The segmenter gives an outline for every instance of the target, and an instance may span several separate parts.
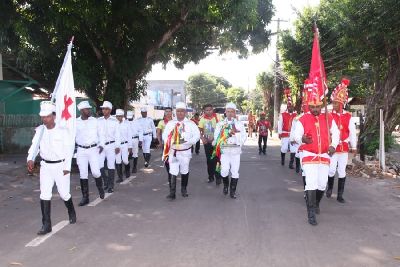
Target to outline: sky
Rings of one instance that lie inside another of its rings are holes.
[[[223,77],[229,81],[233,86],[241,87],[247,90],[255,89],[256,81],[256,77],[260,72],[272,70],[276,51],[276,36],[272,36],[270,46],[264,52],[254,55],[254,54],[245,59],[239,59],[236,53],[227,53],[219,56],[217,52],[208,56],[197,64],[192,63],[186,64],[183,69],[178,69],[174,67],[172,63],[168,63],[165,70],[161,64],[157,64],[152,67],[152,71],[146,76],[146,80],[187,80],[189,76],[201,72],[206,72],[214,75]],[[275,7],[275,15],[272,20],[279,18],[286,21],[280,23],[280,29],[292,29],[296,16],[295,10],[301,11],[304,7],[311,6],[315,6],[319,4],[319,0],[272,0]],[[268,27],[274,32],[276,32],[277,23],[272,21]]]

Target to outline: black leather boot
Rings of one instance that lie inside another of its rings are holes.
[[[48,233],[52,232],[51,217],[51,201],[49,200],[40,200],[41,211],[42,215],[42,225],[41,229],[37,232],[37,235],[44,235]]]
[[[308,190],[306,191],[307,195],[306,199],[307,201],[307,208],[308,220],[309,224],[314,225],[314,226],[317,225],[316,214],[315,216],[316,200],[316,190]]]
[[[229,178],[228,176],[226,177],[222,177],[223,182],[224,186],[223,190],[223,194],[226,195],[228,194],[229,186]]]
[[[187,197],[189,196],[187,192],[187,188],[189,176],[189,173],[185,174],[181,174],[181,191],[182,197]]]
[[[170,192],[168,196],[167,195],[167,199],[172,200],[174,200],[176,197],[176,182],[177,176],[173,175],[172,175],[168,178],[170,178],[169,187],[170,188]]]
[[[95,178],[95,180],[96,186],[99,192],[99,196],[102,200],[103,198],[104,200],[105,194],[103,187],[103,183],[101,177],[99,178]]]
[[[285,153],[282,153],[281,151],[281,165],[284,166],[285,162]]]
[[[110,193],[113,193],[114,191],[114,184],[115,170],[113,169],[109,169],[108,173],[109,177],[108,182],[109,182],[108,187],[108,191],[106,192]]]
[[[236,199],[237,198],[236,195],[236,191],[238,180],[238,178],[231,178],[230,185],[230,196],[232,199]]]
[[[295,153],[290,153],[290,156],[289,169],[294,169],[294,165],[293,167],[295,157]]]
[[[327,184],[328,186],[326,192],[326,196],[327,198],[331,198],[333,188],[334,184],[334,175],[333,177],[329,177],[328,175],[328,184]]]
[[[222,178],[220,174],[218,173],[215,174],[216,185],[219,186],[222,182]]]
[[[295,160],[296,168],[295,169],[296,173],[299,173],[300,171],[301,166],[300,162],[300,158],[297,158],[296,156]]]
[[[70,224],[75,224],[76,222],[76,215],[74,207],[72,200],[72,196],[68,201],[64,201],[65,206],[66,206],[68,211],[69,219]]]
[[[80,179],[80,182],[82,194],[82,199],[78,205],[80,206],[84,206],[88,204],[89,202],[89,190],[88,179]]]
[[[135,173],[137,173],[137,166],[138,158],[136,157],[134,158],[133,159],[133,168],[132,172]]]
[[[149,165],[149,161],[150,159],[149,155],[151,154],[148,153],[143,153],[145,164],[144,162],[145,167],[148,167]]]
[[[209,175],[208,179],[208,183],[212,183],[214,180],[214,176],[213,175]]]
[[[116,183],[121,183],[123,180],[122,165],[123,164],[116,164],[116,167],[118,179],[117,179]]]
[[[107,176],[104,168],[101,168],[100,170],[102,179],[103,179],[104,190],[107,190],[108,188],[108,176]]]
[[[304,176],[302,176],[303,182],[303,186],[304,190],[305,190],[306,182],[306,177]],[[307,195],[306,191],[304,191],[304,199],[306,199],[306,193]]]
[[[125,177],[128,178],[130,177],[130,164],[129,162],[126,166],[125,164]]]
[[[337,201],[341,203],[345,203],[345,201],[343,197],[344,189],[346,178],[346,177],[342,178],[338,178],[338,186]]]
[[[324,192],[325,191],[317,190],[316,193],[316,205],[315,212],[316,214],[320,214],[320,209],[319,205],[322,198],[323,198]]]

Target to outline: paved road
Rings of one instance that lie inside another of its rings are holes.
[[[98,267],[147,266],[329,266],[400,266],[400,260],[396,259],[400,254],[400,191],[395,181],[381,180],[349,179],[345,194],[347,202],[344,206],[333,199],[322,199],[321,213],[318,217],[319,225],[315,227],[308,225],[300,177],[286,167],[279,166],[279,149],[276,142],[269,141],[268,156],[258,156],[254,140],[249,140],[242,156],[241,175],[238,186],[239,197],[235,200],[222,196],[222,189],[206,183],[205,157],[203,152],[192,159],[189,186],[189,198],[184,199],[179,195],[175,202],[165,200],[168,190],[165,172],[159,159],[146,172],[142,169],[129,184],[116,186],[115,193],[94,207],[77,207],[78,221],[76,225],[68,225],[36,247],[24,247],[33,239],[40,226],[37,177],[17,176],[11,172],[0,174],[0,266],[58,266],[94,266]],[[66,210],[61,200],[56,195],[52,202],[52,216],[53,226],[67,218]],[[79,200],[78,175],[74,175],[72,189],[75,205]],[[91,201],[97,197],[93,181],[91,185]]]

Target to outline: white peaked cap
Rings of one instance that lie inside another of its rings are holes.
[[[42,101],[40,104],[40,110],[39,115],[42,116],[47,116],[51,114],[56,111],[56,108],[54,103],[50,101]]]
[[[175,107],[177,108],[175,109],[185,109],[186,111],[187,108],[185,103],[183,102],[177,102]]]
[[[225,109],[232,109],[236,110],[236,105],[234,103],[230,102],[231,103],[227,103],[225,107]]]
[[[85,109],[89,109],[92,108],[92,107],[88,101],[81,101],[77,106],[79,110]]]
[[[134,112],[132,111],[127,111],[127,115],[126,115],[128,119],[132,119],[134,116]]]
[[[112,109],[112,103],[108,101],[104,101],[102,106],[99,107],[101,108],[105,108]]]
[[[122,109],[116,109],[116,116],[124,116],[124,110]]]
[[[140,111],[143,112],[147,112],[147,107],[141,107]]]

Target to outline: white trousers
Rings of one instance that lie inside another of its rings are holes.
[[[80,174],[80,179],[88,179],[88,166],[90,163],[90,168],[92,175],[94,178],[98,178],[101,176],[99,164],[99,149],[98,147],[94,147],[86,149],[84,148],[78,147],[77,154],[76,159],[77,157],[77,164],[79,168]]]
[[[281,151],[282,153],[286,153],[290,151],[290,153],[296,153],[297,151],[297,147],[290,144],[289,139],[289,137],[284,137],[282,138],[281,139]]]
[[[129,154],[128,149],[128,145],[126,144],[122,144],[120,148],[120,152],[117,154],[116,155],[116,164],[121,164],[122,162],[126,165],[129,164],[128,156]]]
[[[302,166],[306,179],[306,185],[305,190],[319,190],[324,191],[326,188],[327,183],[328,179],[329,165],[327,164],[313,164],[307,163]]]
[[[107,160],[107,165],[108,169],[115,169],[115,159],[116,161],[115,147],[114,143],[106,145],[105,146],[102,152],[99,156],[99,166],[101,168],[99,169],[104,168],[104,162],[106,158]]]
[[[338,178],[342,178],[346,177],[346,168],[348,160],[348,154],[347,152],[345,153],[334,153],[330,160],[330,164],[329,175],[330,177],[334,177],[336,173],[336,168],[338,173]]]
[[[132,146],[133,144],[132,151],[132,157],[136,158],[138,157],[138,153],[139,147],[138,149],[139,140],[138,138],[134,138],[132,141]]]
[[[61,198],[65,201],[69,200],[71,198],[70,189],[70,174],[64,175],[63,170],[64,162],[58,163],[47,163],[41,160],[40,179],[40,200],[51,200],[52,196],[52,190],[55,182],[57,190]]]
[[[229,174],[230,171],[231,173],[231,178],[239,178],[240,158],[240,153],[237,154],[223,153],[220,160],[221,162],[221,176],[226,178]]]
[[[191,158],[191,150],[179,151],[176,152],[176,157],[174,157],[174,151],[172,148],[168,160],[170,168],[169,171],[170,174],[176,176],[180,173],[185,174],[189,173],[189,166]]]
[[[150,153],[150,148],[152,140],[152,134],[147,134],[149,135],[144,135],[143,138],[142,147],[143,153]]]

